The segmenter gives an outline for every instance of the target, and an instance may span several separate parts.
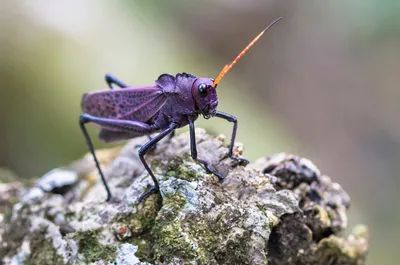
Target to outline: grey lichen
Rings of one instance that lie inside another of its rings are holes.
[[[61,264],[59,265],[65,264],[62,256],[58,254],[56,250],[53,245],[53,239],[44,237],[47,228],[43,226],[37,230],[33,231],[30,235],[29,241],[30,249],[30,254],[24,261],[24,265],[40,265]]]
[[[223,144],[224,137],[213,137],[197,129],[198,155],[215,165],[215,169],[224,174],[226,178],[221,182],[214,175],[209,174],[189,156],[188,134],[184,133],[167,141],[161,142],[147,158],[160,182],[160,194],[153,194],[138,204],[138,198],[153,182],[144,170],[137,154],[137,145],[142,144],[145,139],[134,139],[121,149],[100,150],[98,154],[114,196],[112,202],[105,202],[105,194],[92,160],[87,156],[57,172],[73,172],[79,177],[74,185],[69,181],[67,190],[58,184],[51,188],[45,179],[41,180],[42,185],[22,190],[19,202],[13,205],[11,213],[0,225],[0,252],[2,262],[6,264],[119,264],[268,264],[363,264],[368,248],[368,232],[364,226],[360,226],[347,238],[340,237],[339,233],[348,226],[346,211],[350,204],[350,199],[343,189],[324,175],[308,160],[291,155],[281,154],[261,159],[244,168],[225,156],[228,150]],[[241,148],[234,148],[240,156]],[[40,189],[45,184],[46,190]]]

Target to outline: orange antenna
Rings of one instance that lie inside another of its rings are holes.
[[[281,17],[279,17],[271,23],[257,36],[245,47],[233,61],[231,64],[227,65],[224,66],[224,67],[218,76],[218,77],[214,80],[213,85],[214,88],[227,73],[237,62],[254,44],[265,32],[281,19],[283,18]]]

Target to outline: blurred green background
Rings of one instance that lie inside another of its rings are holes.
[[[368,264],[398,264],[396,254],[400,244],[400,192],[399,164],[400,158],[400,73],[400,2],[394,0],[380,1],[376,0],[330,1],[227,0],[179,1],[29,0],[23,1],[0,0],[0,167],[10,168],[23,178],[36,177],[55,167],[66,164],[87,152],[87,148],[78,126],[81,96],[84,92],[106,88],[103,75],[109,71],[130,85],[150,84],[162,73],[190,72],[198,76],[215,77],[226,63],[230,62],[244,46],[270,22],[281,15],[285,18],[271,29],[219,84],[219,110],[237,115],[239,122],[238,140],[246,145],[245,156],[252,160],[274,152],[291,152],[310,158],[324,172],[343,185],[353,199],[349,224],[366,223],[371,228],[371,247]],[[230,135],[231,125],[221,120],[213,119],[206,121],[199,119],[198,125],[216,133]],[[96,141],[97,148],[107,146]],[[97,130],[91,129],[94,137]]]

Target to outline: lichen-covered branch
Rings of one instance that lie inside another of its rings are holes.
[[[132,140],[125,147],[97,151],[114,196],[112,202],[105,202],[106,195],[90,155],[62,169],[54,170],[45,175],[32,187],[20,189],[19,202],[7,201],[8,208],[2,207],[0,230],[0,259],[5,264],[222,264],[294,264],[298,265],[363,264],[368,250],[368,234],[366,226],[358,225],[346,238],[339,235],[347,226],[346,212],[350,205],[350,198],[340,186],[318,170],[309,160],[284,153],[262,158],[244,168],[228,158],[223,136],[213,137],[198,129],[197,136],[199,156],[210,162],[220,172],[226,176],[223,182],[208,173],[189,156],[189,138],[187,132],[159,144],[147,158],[160,183],[160,194],[153,194],[139,204],[138,197],[153,183],[143,168],[137,154],[137,146],[144,143],[142,138]],[[7,198],[6,186],[0,186],[4,191],[0,198]],[[240,156],[241,146],[234,149]]]

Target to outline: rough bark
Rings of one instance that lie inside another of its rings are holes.
[[[206,174],[203,168],[192,160],[189,154],[189,136],[186,132],[160,144],[146,157],[160,182],[161,193],[149,196],[143,203],[138,203],[138,198],[152,183],[137,155],[137,145],[144,144],[145,138],[133,139],[124,147],[97,151],[114,196],[112,202],[105,202],[105,193],[90,155],[64,168],[53,170],[38,180],[33,187],[22,188],[16,182],[1,185],[0,259],[5,264],[228,264],[319,264],[324,265],[337,264],[364,264],[368,248],[368,231],[364,225],[357,225],[347,237],[341,236],[341,232],[347,227],[347,210],[350,205],[350,198],[339,184],[332,182],[328,176],[322,174],[312,162],[306,159],[284,153],[262,158],[244,168],[228,158],[223,136],[213,137],[197,129],[198,155],[208,161],[227,177],[221,183],[214,175]],[[241,155],[242,146],[235,146],[236,155]]]

